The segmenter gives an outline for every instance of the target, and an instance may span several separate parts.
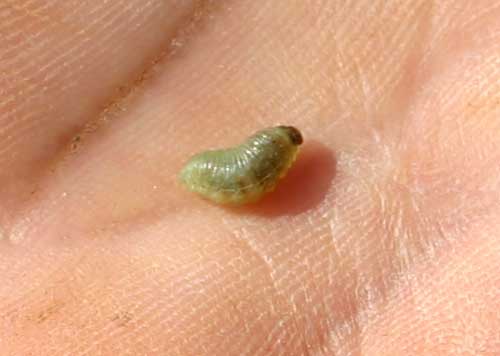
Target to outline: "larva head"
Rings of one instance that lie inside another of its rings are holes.
[[[277,128],[283,131],[284,134],[288,137],[292,144],[296,145],[300,145],[303,143],[303,139],[302,135],[298,129],[292,126],[278,126]]]

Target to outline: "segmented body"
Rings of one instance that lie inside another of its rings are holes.
[[[259,131],[240,145],[232,148],[202,152],[192,157],[181,171],[179,180],[190,190],[217,203],[226,204],[243,204],[256,201],[268,192],[274,190],[278,182],[287,172],[296,157],[298,147],[302,142],[302,136],[296,128],[289,126],[279,126]]]

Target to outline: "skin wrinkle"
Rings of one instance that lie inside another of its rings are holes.
[[[304,337],[303,328],[301,327],[300,318],[298,307],[293,298],[288,291],[283,291],[282,294],[289,297],[285,297],[287,304],[290,308],[289,312],[284,314],[285,320],[281,323],[276,324],[270,334],[276,334],[280,329],[284,330],[279,334],[283,335],[277,339],[280,340],[285,339],[285,345],[289,344],[291,350],[301,350],[305,348],[306,337]],[[284,281],[288,277],[283,275],[279,280],[275,279],[280,275],[281,263],[278,259],[275,263],[276,265],[273,269],[273,278],[276,288],[282,288]],[[289,335],[282,327],[283,323],[290,321],[294,327],[293,329],[293,333]],[[286,339],[287,335],[288,337],[288,342]],[[280,344],[284,344],[282,340]]]
[[[208,18],[213,15],[215,7],[212,0],[195,0],[193,3],[193,8],[190,14],[180,19],[175,27],[175,31],[172,35],[167,48],[162,48],[159,52],[142,70],[139,75],[131,79],[125,84],[121,84],[120,89],[116,95],[110,99],[107,104],[103,105],[102,111],[94,120],[89,120],[80,132],[75,133],[80,139],[86,137],[88,133],[93,133],[98,130],[100,126],[107,123],[109,119],[114,117],[116,111],[124,111],[127,109],[122,107],[130,98],[134,92],[144,87],[147,83],[151,81],[160,67],[166,67],[169,61],[175,60],[176,56],[180,56],[180,47],[188,47],[190,38],[196,35],[197,32],[201,30]],[[68,151],[74,151],[73,148]]]
[[[381,213],[383,214],[381,215],[388,215],[390,218],[392,215],[393,214],[389,211],[388,210],[388,214]],[[368,190],[369,188],[369,184],[371,183],[367,182],[366,187]],[[361,316],[364,313],[363,310],[360,313]],[[377,194],[375,195],[381,196],[380,193],[380,192]],[[410,264],[406,265],[409,266],[409,265]],[[390,235],[392,234],[387,234]]]
[[[172,287],[172,288],[176,288],[176,291],[179,287],[183,288],[187,287],[189,289],[193,286],[186,286],[185,287],[183,283],[180,283],[184,280],[190,280],[197,275],[188,272],[188,273],[182,272],[184,271],[179,271],[179,273],[173,273],[179,278],[179,282],[175,281],[175,283]],[[147,307],[153,311],[159,309],[154,307],[154,304]],[[152,313],[157,316],[155,317],[157,318],[162,317],[156,313]],[[186,313],[181,313],[185,319]],[[162,285],[162,281],[159,281],[158,285]],[[150,320],[148,325],[152,324],[151,323],[151,320]],[[141,300],[141,298],[137,298],[137,300]],[[144,310],[143,314],[147,312],[145,311]],[[165,285],[166,288],[169,285]],[[183,310],[179,310],[180,313]],[[189,268],[186,270],[189,271]],[[207,298],[209,297],[207,294]]]
[[[253,245],[248,236],[245,231],[241,237],[236,234],[234,240],[241,243],[247,250],[259,260],[266,271],[269,278],[270,283],[269,283],[275,296],[286,301],[288,305],[292,305],[289,299],[281,293],[279,291],[275,282],[273,275],[273,267],[272,258],[267,258],[264,254],[264,252],[259,250],[258,247]],[[290,308],[290,313],[292,313],[293,308]],[[266,345],[263,345],[263,348],[266,348]]]
[[[317,293],[310,293],[315,296],[317,300],[319,297],[319,314],[317,311],[313,314],[320,318],[317,334],[317,341],[315,340],[316,346],[313,348],[318,350],[312,353],[315,354],[319,354],[328,350],[328,346],[329,342],[326,331],[334,327],[335,323],[330,322],[330,320],[327,316],[329,310],[326,304],[326,297],[324,298],[321,297],[321,292],[322,288],[314,281],[315,278],[315,274],[312,269],[314,267],[310,266],[309,269],[310,280],[312,281],[313,289]],[[327,263],[331,262],[329,258]],[[333,349],[328,351],[334,352]],[[332,241],[331,237],[328,241]],[[333,249],[335,247],[332,245]]]
[[[349,323],[353,325],[351,326],[355,326],[352,322],[352,321],[357,319],[357,312],[350,312],[351,317],[347,320],[346,319],[346,323]],[[325,346],[326,339],[321,337],[320,338],[320,339],[324,339],[323,344],[321,343],[319,344],[314,342],[314,340],[310,340],[307,342],[308,344],[317,345],[316,349],[321,349],[322,345]],[[338,331],[338,329],[334,326],[336,325],[340,325],[341,319],[339,318],[334,318],[334,325],[331,325],[333,329]],[[345,340],[345,336],[343,336],[340,332],[340,338],[341,338]],[[358,328],[354,327],[351,327],[350,330],[356,329]],[[329,319],[324,320],[328,323]],[[332,349],[331,352],[334,352],[334,349]],[[304,289],[305,292],[308,289]],[[330,336],[331,334],[332,330],[331,332],[330,330]],[[312,271],[308,272],[311,273]],[[353,279],[356,280],[356,278]],[[352,333],[351,336],[352,338]]]
[[[324,349],[327,343],[327,339],[325,334],[326,328],[323,330],[319,327],[324,325],[320,321],[317,329],[315,333],[316,337],[313,341],[314,343],[313,349],[317,349],[319,352]],[[314,316],[318,316],[323,319],[323,315],[327,315],[327,309],[325,304],[323,298],[319,297],[320,303],[319,302],[320,307],[320,311],[319,313],[316,311]],[[310,293],[316,295],[321,295],[321,289],[314,281],[314,276],[310,270],[309,273],[311,282],[312,280],[313,290],[317,293]]]
[[[52,158],[52,159],[54,163],[52,165],[57,163],[57,162],[61,160],[61,155],[60,153],[56,153]],[[44,176],[46,177],[50,177],[49,173],[52,169],[53,168],[49,168],[46,172],[39,177],[40,179],[38,180],[42,180]],[[200,9],[202,6],[198,4],[194,7],[197,12],[197,16],[199,17]],[[71,146],[72,144],[72,139],[69,139],[70,142],[65,144],[66,148],[63,149],[63,151],[66,150],[68,145]],[[77,48],[80,45],[77,45],[77,47],[72,46],[71,51],[75,52]],[[114,22],[110,20],[105,22],[106,24],[110,25]],[[99,23],[100,19],[98,19],[93,22],[95,23]],[[45,68],[49,68],[48,67],[49,64],[45,64]],[[104,109],[105,112],[107,108],[105,104]],[[113,13],[109,11],[105,14],[108,14]],[[52,73],[54,73],[54,76],[56,71],[52,70]],[[112,98],[111,101],[113,103],[115,99]],[[105,21],[105,17],[100,20]],[[50,76],[45,79],[50,80]],[[60,57],[57,57],[57,60],[60,60]],[[111,31],[107,31],[108,33],[112,33]],[[67,52],[66,56],[70,55]],[[74,60],[77,62],[78,58]],[[85,133],[85,128],[83,130]],[[28,119],[29,117],[25,118]],[[202,2],[204,1],[199,1]],[[118,12],[113,12],[116,13]],[[49,166],[51,165],[50,163]]]
[[[39,57],[38,60],[42,60],[45,66],[38,68],[37,73],[41,73],[48,72],[43,77],[46,82],[53,78],[56,74],[53,70],[47,70],[56,68],[62,64],[56,65],[58,60],[60,63],[62,58],[64,60],[64,56],[69,57],[73,52],[77,52],[77,50],[83,48],[86,42],[81,43],[80,41],[77,41],[78,45],[76,47],[72,47],[70,51],[66,51],[62,57],[60,56],[56,57],[50,61],[44,59],[47,57],[53,57],[53,52],[45,53],[45,57]],[[40,84],[33,80],[31,87],[21,89],[24,95],[29,94],[32,88],[31,92],[34,92],[36,88]],[[104,20],[111,13],[115,12],[115,17],[118,16],[115,11],[108,11],[103,15],[99,18],[95,19],[94,23],[99,23],[99,21]],[[107,26],[100,31],[108,34],[105,36],[109,36],[112,31],[107,31],[108,27],[110,27],[113,21],[109,21]],[[74,42],[74,37],[63,42],[57,43],[61,47],[70,43]],[[68,63],[66,61],[61,61],[66,66],[68,66],[73,63],[77,63],[80,58],[75,58],[72,62]],[[26,72],[30,71],[30,66],[27,64]],[[50,72],[54,73],[51,78],[48,75]],[[81,31],[76,31],[77,34],[81,33]],[[16,114],[15,110],[13,113]],[[21,72],[17,72],[20,74]]]
[[[243,242],[243,245],[255,256],[259,259],[267,272],[274,295],[280,299],[285,301],[288,306],[288,311],[283,315],[287,315],[286,321],[282,320],[279,320],[269,334],[272,335],[278,330],[282,329],[280,322],[286,322],[291,321],[295,331],[302,330],[296,320],[296,308],[293,307],[293,302],[291,299],[281,292],[275,280],[274,274],[275,268],[273,265],[272,257],[267,257],[258,247],[251,242],[248,234],[244,233],[241,237],[236,236],[236,241]],[[304,336],[298,337],[294,334],[293,340],[301,340],[300,344],[303,344]],[[264,355],[266,354],[263,352],[267,349],[267,345],[263,345],[262,348],[263,353],[258,353]],[[306,345],[302,346],[307,350]],[[273,300],[276,298],[270,298]]]
[[[83,42],[77,46],[74,46],[62,56],[55,57],[52,63],[49,61],[44,61],[44,67],[39,68],[38,73],[48,72],[49,73],[55,73],[51,76],[47,75],[43,76],[45,82],[49,82],[57,75],[55,70],[57,62],[62,62],[64,66],[69,68],[72,64],[76,63],[82,58],[78,57],[69,62],[63,60],[66,57],[70,57],[72,53],[79,52],[77,51],[87,44]],[[22,89],[23,95],[29,94],[37,89],[38,84],[33,79],[30,87]],[[108,27],[115,21],[109,20],[106,22],[108,23],[107,27],[103,28],[102,32],[106,33],[106,37],[101,37],[101,39],[109,38],[112,34],[112,31],[107,31]],[[11,129],[19,126],[19,121],[12,121],[10,125],[8,124],[7,129],[11,128]],[[21,133],[33,130],[38,124],[27,126]],[[60,46],[74,42],[74,38],[58,44]],[[94,23],[105,20],[107,18],[105,17],[95,19]],[[7,112],[7,117],[9,114],[12,116],[17,114],[15,108],[13,112]],[[30,116],[26,116],[24,121],[29,122]],[[46,55],[54,57],[52,51]],[[63,87],[62,90],[68,90],[68,87]],[[107,15],[114,12],[112,11],[108,11]],[[39,60],[43,60],[42,56]],[[27,71],[30,69],[28,65]],[[47,90],[45,86],[43,90]],[[81,43],[78,40],[77,43]],[[15,143],[14,141],[11,146]],[[19,134],[19,129],[17,133]],[[76,33],[82,32],[80,31]],[[85,32],[83,32],[84,36]]]
[[[447,279],[445,278],[440,280],[436,280],[432,275],[428,275],[428,279],[432,281],[436,284],[443,282]],[[430,291],[428,292],[420,295],[425,298],[429,296],[432,298],[433,293]],[[439,263],[437,263],[435,267],[438,268],[446,267],[441,264],[441,267]],[[450,273],[449,276],[461,276],[454,273]],[[426,321],[430,321],[432,320],[432,315],[433,314],[429,314],[428,318],[431,318],[431,319],[430,319]],[[469,265],[468,263],[464,261],[462,265],[465,266]],[[415,305],[422,304],[416,302],[411,305]],[[431,288],[427,287],[427,289],[431,290],[433,288]],[[455,268],[458,270],[460,267]],[[456,312],[460,313],[460,310]],[[439,305],[436,306],[439,308]]]
[[[385,124],[384,118],[388,116],[393,117],[410,117],[410,113],[413,108],[410,102],[410,98],[418,93],[417,79],[421,70],[425,54],[425,45],[432,34],[433,2],[422,2],[420,7],[415,12],[415,21],[414,30],[407,40],[409,50],[407,56],[401,63],[402,68],[408,68],[408,70],[400,70],[403,74],[396,80],[396,84],[388,88],[386,84],[384,88],[388,89],[392,95],[392,100],[388,100],[389,95],[378,104],[379,118],[379,122],[377,126],[380,128],[378,133],[382,135],[389,125]],[[408,120],[401,120],[400,124],[390,132],[396,140],[392,152],[397,152],[398,147],[402,153],[407,148],[402,133],[408,125]],[[406,97],[400,94],[404,91],[408,94]],[[416,36],[420,37],[418,41],[413,41]],[[404,162],[401,158],[397,163]],[[405,32],[402,29],[401,33]]]
[[[279,56],[272,56],[273,51],[280,53],[284,52],[283,42],[275,43],[271,37],[260,38],[258,42],[252,43],[256,51],[262,50],[264,48],[270,48],[267,54],[272,61],[272,67],[279,67],[282,69],[277,73],[281,76],[276,80],[281,83],[282,88],[286,86],[291,79],[295,76],[287,70],[288,63],[281,63]],[[274,107],[278,107],[283,108],[283,113],[289,117],[290,115],[299,116],[296,112],[290,113],[288,108],[296,106],[297,98],[297,94],[282,96],[280,95],[279,100],[269,100],[273,98],[273,94],[269,90],[267,86],[253,88],[257,91],[252,95],[260,95],[264,98],[263,102],[268,104],[259,108],[259,120],[261,116],[268,116],[268,112],[272,111]],[[296,27],[292,21],[283,21],[288,18],[285,16],[279,16],[273,26],[273,30],[276,26],[277,31],[283,32],[288,31],[293,31]],[[236,59],[242,68],[255,64],[255,58],[252,56],[246,56],[248,58]],[[263,68],[263,70],[269,71],[276,75],[276,71],[274,71],[270,68]],[[306,93],[311,90],[306,85],[303,91]],[[266,12],[261,9],[259,15]],[[297,55],[301,55],[302,51],[300,51]],[[249,91],[246,87],[244,90]],[[249,52],[252,52],[252,47]],[[282,75],[281,71],[285,72]],[[303,86],[302,82],[300,85]]]
[[[182,36],[183,45],[187,45],[188,39],[196,34],[201,27],[207,16],[212,15],[214,7],[210,5],[211,0],[200,0],[196,1],[190,16],[185,19],[181,18],[167,50],[162,49],[158,55],[142,71],[139,76],[131,80],[128,85],[121,85],[121,89],[116,97],[112,97],[109,101],[109,103],[104,105],[101,114],[97,115],[96,119],[87,120],[86,124],[80,129],[75,132],[73,137],[78,137],[78,146],[82,145],[84,140],[91,133],[93,134],[102,124],[107,122],[113,115],[112,111],[118,108],[122,111],[126,109],[120,107],[134,91],[143,86],[151,80],[151,76],[160,65],[164,66],[166,60],[173,60],[172,44],[177,41],[177,37]],[[72,138],[66,138],[64,147],[51,157],[51,163],[47,163],[48,169],[38,177],[38,186],[46,181],[51,179],[51,175],[61,163],[65,162],[69,156],[73,156],[77,151],[75,148],[75,140]],[[29,210],[30,202],[23,203]],[[109,25],[114,21],[105,21]],[[32,130],[28,126],[27,131]],[[72,51],[76,51],[73,46]],[[175,52],[179,52],[177,48]]]
[[[448,132],[448,131],[444,125],[444,123],[443,123],[440,129],[434,131],[436,135],[441,132]],[[456,126],[457,125],[455,120],[451,120],[451,118],[450,117],[450,122],[451,124]],[[469,150],[470,150],[470,147],[468,148],[465,147],[464,144],[459,142],[460,146],[464,146],[464,149]],[[443,185],[447,185],[449,183],[445,180],[441,182]],[[442,143],[442,139],[435,139],[439,142]],[[429,137],[429,141],[430,140],[433,138]],[[444,150],[445,147],[446,146],[442,146]],[[449,157],[452,159],[454,159],[454,157]],[[450,178],[454,179],[456,178],[452,177]],[[459,98],[455,99],[458,100]],[[455,115],[454,115],[455,117],[457,116]],[[450,188],[445,188],[448,189]]]

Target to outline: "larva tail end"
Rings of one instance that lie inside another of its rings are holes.
[[[191,166],[188,162],[181,170],[178,174],[177,177],[178,182],[182,185],[186,187],[190,190],[191,186],[191,179],[192,181],[191,174]]]

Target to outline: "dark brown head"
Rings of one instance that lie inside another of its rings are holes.
[[[290,139],[293,144],[298,145],[302,144],[303,143],[303,139],[302,135],[298,129],[292,126],[279,126],[279,128],[283,129],[286,133]]]

